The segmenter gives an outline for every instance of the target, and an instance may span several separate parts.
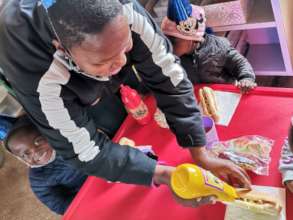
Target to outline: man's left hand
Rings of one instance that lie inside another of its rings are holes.
[[[230,161],[218,158],[217,157],[206,150],[205,147],[200,147],[196,148],[190,148],[190,151],[193,158],[196,164],[207,170],[211,171],[212,173],[226,182],[236,187],[251,189],[251,185],[249,176],[248,175],[245,170]]]

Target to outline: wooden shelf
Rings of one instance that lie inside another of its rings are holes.
[[[257,45],[250,45],[249,51],[247,55],[247,58],[251,64],[254,70],[257,75],[286,75],[286,70],[283,59],[281,48],[279,44],[259,44]]]
[[[215,32],[227,31],[238,30],[245,30],[250,29],[265,28],[276,27],[276,23],[275,21],[273,12],[272,7],[269,0],[255,0],[254,3],[252,10],[249,15],[248,22],[244,24],[234,25],[222,26],[216,27],[212,27]]]

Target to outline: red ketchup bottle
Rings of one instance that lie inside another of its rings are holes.
[[[142,125],[146,125],[151,119],[151,115],[146,105],[143,101],[142,99],[136,91],[128,86],[122,85],[121,84],[120,91],[123,104],[124,102],[125,107],[127,110],[138,123]]]

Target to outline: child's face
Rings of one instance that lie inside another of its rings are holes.
[[[18,134],[14,136],[14,138],[9,142],[9,146],[12,153],[23,160],[27,163],[32,166],[37,165],[46,165],[52,156],[53,150],[46,139],[38,132],[32,132],[28,135]]]
[[[173,42],[174,53],[178,56],[180,57],[181,56],[192,53],[197,46],[197,42],[189,40],[185,40],[177,38],[176,37],[174,44]]]
[[[127,53],[132,49],[133,45],[132,37],[131,33],[126,17],[122,16],[117,16],[113,21],[108,24],[101,33],[93,35],[88,35],[82,43],[71,48],[68,48],[68,52],[69,56],[73,59],[76,65],[83,71],[90,75],[100,77],[109,77],[118,74],[127,61]],[[57,49],[60,49],[60,44],[54,40],[53,43]]]

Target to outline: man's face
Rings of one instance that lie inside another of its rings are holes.
[[[38,132],[36,131],[37,132],[32,132],[28,134],[24,134],[20,133],[16,134],[13,139],[9,142],[9,147],[12,153],[23,160],[27,163],[32,166],[37,165],[46,165],[52,156],[53,150],[46,139]]]
[[[111,76],[117,74],[126,63],[127,62],[126,53],[130,51],[133,45],[131,33],[127,20],[124,16],[117,16],[108,24],[102,32],[96,35],[87,36],[85,40],[80,45],[72,47],[70,51],[72,58],[79,68],[86,73],[94,76],[105,77]]]

